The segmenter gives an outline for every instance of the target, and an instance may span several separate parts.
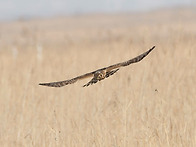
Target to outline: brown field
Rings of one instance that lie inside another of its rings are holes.
[[[185,9],[177,10],[163,10],[146,13],[102,15],[92,15],[54,18],[50,19],[21,20],[13,22],[0,22],[0,29],[0,146],[20,146],[51,147],[55,146],[78,147],[104,147],[161,146],[192,147],[196,146],[196,24],[196,11]],[[68,79],[78,75],[86,73],[108,65],[127,60],[140,54],[152,47],[156,45],[155,50],[139,63],[123,68],[115,75],[92,86],[82,89],[82,85],[91,79],[87,79],[61,88],[39,87],[38,82],[48,82]]]

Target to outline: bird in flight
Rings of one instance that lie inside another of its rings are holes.
[[[139,62],[140,61],[150,53],[155,47],[154,45],[152,48],[140,55],[127,61],[119,63],[106,67],[99,69],[89,73],[83,74],[85,75],[78,76],[74,78],[67,80],[57,82],[43,83],[39,83],[39,85],[53,87],[61,87],[70,84],[72,84],[78,81],[86,78],[93,77],[89,82],[82,86],[85,87],[86,87],[93,84],[97,83],[97,82],[109,77],[110,76],[117,72],[121,67],[124,67],[129,65],[133,63]]]

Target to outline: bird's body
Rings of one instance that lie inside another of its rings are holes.
[[[139,62],[140,61],[152,51],[155,47],[154,45],[153,47],[146,52],[134,58],[124,62],[119,63],[106,67],[102,68],[92,72],[88,73],[85,74],[74,78],[69,80],[61,81],[57,82],[43,83],[38,84],[40,85],[52,87],[61,87],[70,84],[72,84],[78,81],[79,80],[90,77],[94,77],[86,84],[82,86],[84,87],[97,83],[97,82],[109,77],[118,71],[120,67],[124,67],[129,65],[133,63]]]

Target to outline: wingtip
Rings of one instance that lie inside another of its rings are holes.
[[[156,47],[154,45],[152,48],[147,51],[150,52]]]
[[[39,83],[40,86],[46,86],[46,87],[57,87],[57,86],[52,86],[47,83]],[[59,86],[58,87],[59,87]]]
[[[39,83],[39,85],[43,86],[47,86],[46,85],[45,83]]]

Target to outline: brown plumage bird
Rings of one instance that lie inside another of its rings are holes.
[[[84,74],[85,75],[78,76],[72,79],[67,80],[63,81],[55,82],[45,83],[41,83],[38,85],[53,87],[61,87],[70,84],[72,84],[78,81],[79,80],[90,77],[94,77],[86,84],[82,86],[84,87],[97,83],[97,82],[109,77],[110,76],[117,72],[121,67],[124,67],[129,65],[133,63],[139,62],[140,61],[150,53],[155,47],[154,45],[152,48],[140,55],[134,58],[124,62],[119,63],[106,67],[102,68],[92,72]]]

